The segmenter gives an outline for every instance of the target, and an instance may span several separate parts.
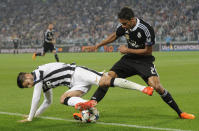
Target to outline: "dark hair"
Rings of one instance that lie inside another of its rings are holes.
[[[17,80],[17,84],[19,88],[24,88],[23,85],[23,83],[25,79],[25,74],[27,73],[23,72],[20,72],[18,75]]]
[[[128,7],[123,7],[118,14],[118,18],[121,19],[130,20],[134,17],[134,13],[133,10]]]

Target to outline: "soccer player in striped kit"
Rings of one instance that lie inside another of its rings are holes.
[[[111,78],[110,76],[103,73],[97,72],[91,69],[85,68],[87,67],[78,66],[75,64],[69,64],[59,62],[51,63],[39,66],[37,69],[30,73],[20,72],[17,79],[17,83],[19,88],[32,88],[34,85],[34,90],[33,94],[31,107],[29,115],[26,119],[19,121],[24,122],[32,121],[34,117],[38,117],[45,109],[49,107],[52,102],[52,96],[53,98],[52,89],[58,86],[68,86],[70,90],[68,90],[61,96],[60,103],[68,106],[72,106],[81,111],[85,109],[93,108],[97,103],[93,100],[85,100],[81,97],[88,92],[92,85],[95,85],[106,88],[111,86],[115,86],[123,88],[137,90],[142,92],[148,95],[153,95],[153,88],[143,86],[127,80],[120,78]],[[44,101],[37,110],[37,108],[40,100],[42,89],[44,93]],[[86,107],[83,105],[89,105]],[[74,118],[78,118],[75,115]]]

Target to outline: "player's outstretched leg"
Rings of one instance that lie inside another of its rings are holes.
[[[111,81],[111,86],[115,86],[126,89],[137,90],[142,92],[150,96],[152,96],[154,90],[153,88],[148,86],[149,87],[144,86],[128,80],[120,78],[112,78]]]
[[[153,94],[154,89],[152,87],[148,86],[149,87],[145,87],[142,91],[144,93],[150,96],[154,95]]]
[[[34,61],[36,58],[36,56],[42,56],[42,53],[33,53],[32,58]]]
[[[32,58],[34,61],[36,58],[36,53],[33,53]]]
[[[56,52],[54,55],[57,62],[59,62],[59,58]]]

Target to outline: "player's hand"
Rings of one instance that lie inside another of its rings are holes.
[[[121,52],[119,53],[126,54],[128,53],[128,48],[124,45],[120,45],[122,46],[119,46],[118,50]]]
[[[22,120],[17,121],[21,123],[32,122],[30,120],[26,119]]]
[[[89,46],[85,47],[85,50],[92,51],[97,51],[97,46]]]
[[[56,44],[56,41],[54,40],[52,40],[52,44]]]
[[[22,117],[25,119],[27,119],[29,115],[23,115]]]
[[[91,46],[90,49],[94,51],[96,51],[98,47],[95,45],[96,46]]]

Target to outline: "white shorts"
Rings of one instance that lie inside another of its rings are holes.
[[[79,90],[83,92],[84,92],[84,94],[88,92],[90,89],[92,85],[97,85],[98,87],[99,83],[99,82],[102,76],[102,74],[93,70],[83,67],[76,67],[75,71],[72,77],[71,87],[72,88],[67,91],[67,92],[72,91]]]

